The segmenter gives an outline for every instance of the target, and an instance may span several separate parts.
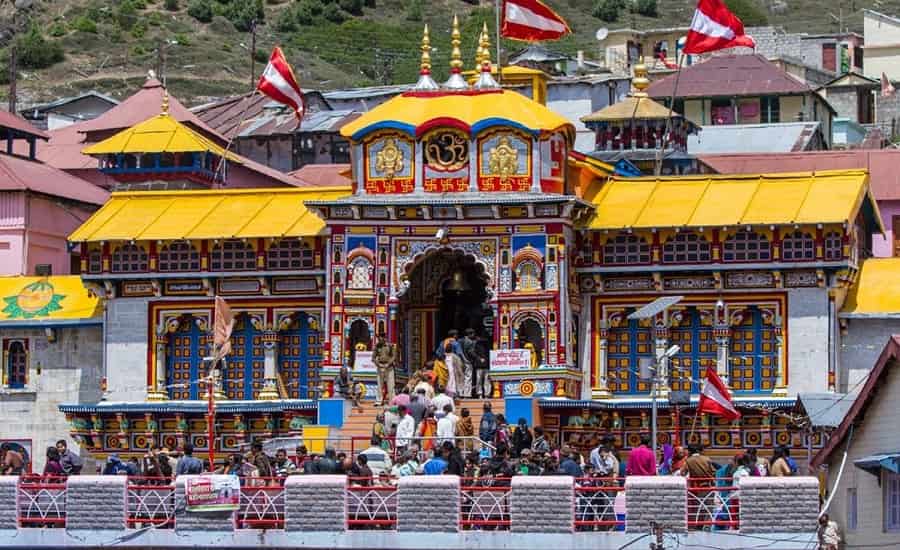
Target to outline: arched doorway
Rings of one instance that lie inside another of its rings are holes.
[[[431,358],[438,342],[454,329],[462,336],[466,329],[472,328],[479,337],[491,342],[492,338],[490,318],[491,310],[488,304],[489,295],[487,283],[488,278],[482,265],[471,255],[453,249],[441,249],[432,252],[415,265],[409,273],[409,286],[400,301],[400,342],[410,370],[415,370]]]

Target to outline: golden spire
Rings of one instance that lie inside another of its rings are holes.
[[[450,67],[452,72],[460,72],[463,66],[461,50],[460,51],[461,35],[459,25],[458,17],[454,15],[452,26],[451,39],[451,44],[452,48],[451,53]]]
[[[431,71],[431,53],[430,39],[428,25],[426,24],[423,31],[423,35],[421,45],[421,53],[420,76],[414,88],[417,90],[436,90],[440,88],[430,75]]]
[[[163,89],[162,107],[161,111],[163,115],[168,115],[169,105],[169,97],[168,92],[166,88]]]
[[[487,25],[485,21],[480,38],[479,48],[482,53],[481,59],[479,63],[479,67],[485,63],[489,64],[491,63],[490,54],[490,37]]]
[[[633,68],[634,74],[632,81],[632,85],[635,91],[632,94],[633,97],[647,97],[645,90],[651,83],[647,77],[648,72],[646,66],[645,66],[643,57],[641,56],[638,62]]]
[[[428,24],[425,24],[423,34],[421,45],[421,57],[420,74],[430,74],[431,70],[431,58],[430,53],[431,49]]]

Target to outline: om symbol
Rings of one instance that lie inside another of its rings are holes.
[[[455,171],[463,167],[468,161],[468,140],[462,135],[454,132],[447,131],[434,134],[426,139],[424,146],[425,159],[430,167],[443,171]]]

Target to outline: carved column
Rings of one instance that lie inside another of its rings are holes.
[[[155,357],[153,383],[148,392],[147,401],[163,401],[168,400],[168,392],[166,386],[166,372],[167,356],[166,358],[168,340],[166,331],[162,331],[162,333],[158,333],[155,338]]]
[[[594,393],[594,398],[605,399],[611,398],[612,394],[609,389],[608,384],[608,335],[609,330],[606,320],[600,320],[598,356],[597,358],[598,364],[597,389]]]
[[[776,341],[777,371],[773,396],[787,396],[786,375],[786,369],[784,353],[784,335],[782,319],[780,315],[776,315],[773,321],[773,329],[775,332]]]
[[[275,400],[280,398],[277,382],[278,340],[278,332],[274,330],[265,330],[262,336],[264,355],[264,386],[257,397],[261,400]]]
[[[657,396],[661,398],[667,396],[670,390],[668,382],[668,360],[665,356],[668,347],[669,333],[669,328],[665,325],[658,325],[654,328],[655,344],[655,358],[657,371],[656,376],[659,381],[659,385],[657,389]]]
[[[729,360],[730,330],[727,325],[717,325],[714,329],[714,335],[717,347],[717,373],[727,386],[729,383],[729,371],[728,364]]]

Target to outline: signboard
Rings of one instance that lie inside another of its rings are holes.
[[[372,359],[373,355],[373,351],[356,351],[355,353],[353,369],[356,372],[376,372],[376,367]]]
[[[504,350],[490,350],[490,370],[506,371],[513,370],[531,370],[531,352],[527,349],[512,349]]]
[[[240,498],[240,482],[238,477],[234,475],[203,475],[186,478],[185,485],[186,510],[192,512],[229,511],[238,510]]]

